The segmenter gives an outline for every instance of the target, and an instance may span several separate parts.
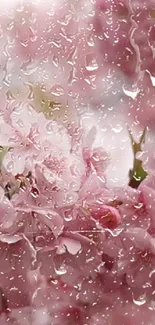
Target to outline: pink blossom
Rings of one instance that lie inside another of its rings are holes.
[[[150,125],[153,119],[154,95],[153,83],[154,65],[153,47],[154,43],[154,11],[151,0],[147,2],[97,0],[96,3],[79,1],[75,3],[63,0],[58,3],[54,0],[51,4],[37,4],[28,2],[7,14],[2,12],[1,19],[0,40],[1,48],[5,47],[1,54],[1,71],[2,95],[0,119],[0,142],[2,153],[0,160],[0,318],[1,324],[34,325],[76,325],[130,324],[137,323],[151,324],[154,320],[155,309],[154,300],[155,282],[154,273],[155,263],[154,152],[154,142],[149,141],[141,147],[142,151],[135,158],[141,159],[143,168],[147,171],[148,175],[137,188],[133,189],[128,175],[133,163],[132,147],[128,150],[130,140],[123,126],[124,119],[113,106],[120,102],[124,109],[136,118],[135,124]],[[113,103],[112,92],[119,97],[118,103]],[[109,181],[111,172],[114,172],[113,187]],[[122,169],[126,180],[119,183]],[[114,130],[113,136],[105,131],[109,128]],[[121,159],[127,146],[125,162]],[[24,89],[21,95],[17,94],[24,84]],[[113,109],[112,114],[106,112],[106,105],[109,110]],[[99,112],[94,113],[94,108],[98,108]],[[6,39],[10,45],[4,46]]]
[[[82,153],[80,150],[75,152],[72,148],[72,144],[74,139],[74,133],[72,138],[67,129],[62,125],[54,121],[47,121],[42,113],[37,113],[30,107],[19,107],[11,113],[11,125],[6,123],[4,132],[1,131],[0,140],[4,146],[3,140],[5,136],[5,145],[11,146],[11,148],[6,154],[3,160],[3,166],[7,172],[16,176],[19,174],[28,174],[30,171],[36,179],[42,193],[46,192],[46,194],[53,189],[53,197],[59,205],[63,205],[73,190],[73,201],[76,200],[76,192],[79,188],[81,183],[81,179],[85,171],[84,160],[83,162]],[[10,134],[11,130],[14,135],[15,139],[10,138]]]
[[[87,207],[90,213],[90,216],[97,221],[98,224],[105,228],[115,229],[121,222],[121,217],[118,210],[115,208],[107,205],[101,204],[97,204],[93,206],[93,204],[89,207],[91,208]]]
[[[140,77],[138,78],[130,89],[130,87],[128,88],[129,92],[129,94],[135,93],[135,96],[132,98],[129,97],[129,101],[127,102],[129,115],[130,113],[134,119],[135,117],[137,121],[138,122],[144,127],[151,126],[154,122],[155,117],[154,110],[154,88],[153,79],[151,79],[151,75],[148,71],[147,72],[141,73]]]
[[[142,146],[142,151],[137,154],[137,158],[141,160],[142,161],[143,169],[150,175],[154,175],[155,158],[154,157],[154,141],[153,137],[149,137],[146,141]]]
[[[123,72],[130,76],[134,76],[137,62],[137,59],[134,47],[130,40],[132,26],[132,22],[130,18],[130,9],[128,1],[124,1],[120,2],[116,0],[116,1],[97,0],[96,3],[97,8],[96,13],[96,28],[98,35],[98,43],[102,52],[105,61],[107,61],[121,68]]]
[[[1,231],[5,233],[6,232],[10,232],[14,230],[14,223],[16,220],[16,211],[12,204],[11,203],[5,195],[4,189],[0,188],[0,214],[1,218],[0,223],[0,227]]]
[[[0,235],[0,255],[2,263],[1,267],[0,278],[0,286],[4,295],[5,300],[7,305],[5,307],[9,312],[12,308],[23,307],[29,305],[29,296],[28,292],[29,292],[28,286],[27,275],[28,270],[33,264],[35,260],[35,254],[29,241],[22,236],[18,235]]]
[[[154,183],[154,176],[150,176],[142,182],[140,186],[143,197],[143,199],[146,209],[147,213],[149,214],[151,219],[150,230],[151,233],[154,233],[155,227],[154,209],[154,205],[155,197],[154,198],[155,193],[154,188],[155,190]]]
[[[154,32],[154,5],[152,1],[127,1],[116,1],[96,0],[96,30],[98,37],[97,42],[103,57],[106,62],[109,62],[110,65],[115,66],[122,70],[129,78],[124,80],[124,107],[125,114],[132,115],[132,118],[144,126],[151,125],[154,120],[154,104],[153,100],[154,94]],[[128,112],[126,112],[127,106],[128,108]]]
[[[139,227],[147,230],[150,226],[151,222],[151,217],[147,209],[143,187],[141,184],[137,191],[136,189],[130,188],[130,187],[119,189],[115,189],[115,193],[118,201],[119,202],[118,206],[118,210],[124,223],[126,227]]]
[[[56,278],[54,277],[60,276],[63,281],[69,285],[74,286],[78,283],[80,284],[81,282],[89,273],[91,277],[95,277],[97,271],[97,267],[101,264],[101,256],[100,252],[95,244],[92,240],[85,241],[80,243],[80,239],[70,239],[71,236],[68,231],[68,237],[64,236],[55,242],[51,241],[47,242],[45,247],[41,247],[43,248],[38,251],[38,259],[41,263],[41,273],[47,277],[51,277]],[[96,255],[96,258],[92,257]]]
[[[99,42],[104,49],[103,54],[108,61],[119,66],[122,70],[130,76],[134,76],[138,69],[144,70],[147,69],[152,75],[154,72],[154,59],[152,47],[154,43],[154,9],[152,1],[137,1],[136,3],[133,1],[122,1],[121,3],[117,1],[96,0],[97,12],[96,11],[97,30],[100,36]],[[115,58],[112,49],[114,45],[116,56]],[[108,23],[111,19],[112,25]]]
[[[122,257],[118,262],[120,265],[120,269],[117,271],[120,272],[121,270],[121,265],[123,271],[126,275],[126,280],[128,284],[132,287],[141,288],[145,289],[150,284],[154,282],[154,270],[155,264],[154,266],[155,261],[154,257],[155,251],[155,241],[153,237],[148,233],[144,230],[140,228],[130,228],[125,231],[123,238],[123,246],[125,247],[126,251]]]
[[[84,3],[81,1],[73,5],[66,0],[62,0],[58,7],[56,0],[54,0],[50,5],[46,3],[46,5],[41,1],[39,5],[27,3],[23,4],[23,8],[21,11],[19,5],[17,5],[17,10],[14,11],[13,26],[9,18],[2,14],[3,21],[2,28],[4,31],[4,41],[7,34],[13,42],[9,55],[12,57],[18,56],[21,63],[22,70],[26,72],[31,70],[32,60],[34,60],[36,68],[33,70],[38,72],[37,77],[39,83],[50,84],[50,90],[52,95],[63,97],[62,94],[67,94],[67,100],[73,99],[72,103],[77,102],[83,103],[83,101],[96,102],[100,102],[103,95],[103,87],[104,83],[99,68],[100,66],[104,74],[107,68],[102,67],[102,60],[100,53],[95,45],[95,37],[93,25],[94,5],[88,1]],[[35,79],[35,73],[27,79]],[[44,73],[44,66],[47,73]],[[24,58],[24,65],[22,61]]]
[[[144,323],[146,325],[153,323],[154,316],[155,310],[154,312],[154,307],[150,308],[148,304],[140,306],[128,302],[123,305],[123,306],[115,308],[113,306],[110,308],[105,309],[104,312],[100,311],[98,311],[93,315],[90,318],[90,325],[103,325],[107,324],[107,323],[111,325],[118,324],[123,323],[121,324],[126,324],[130,325],[135,324],[138,322]]]

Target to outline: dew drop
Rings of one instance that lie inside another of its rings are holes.
[[[67,271],[63,265],[62,265],[58,268],[55,267],[55,270],[56,274],[60,276],[61,275],[63,275],[67,273]]]
[[[8,92],[7,90],[6,97],[9,102],[10,101],[14,100],[15,98],[10,90]]]
[[[138,297],[139,298],[134,298],[134,294],[133,297],[133,302],[136,304],[134,305],[140,306],[144,305],[146,302],[146,293],[143,294]]]
[[[122,88],[125,95],[132,98],[134,100],[135,100],[140,91],[137,87],[137,89],[132,89],[134,90],[130,89],[131,90],[127,89],[126,88],[124,85]]]
[[[122,126],[118,124],[119,125],[114,125],[116,126],[112,128],[113,132],[116,133],[116,134],[121,132],[123,128],[122,127]]]
[[[87,55],[86,58],[86,70],[90,72],[92,71],[96,71],[98,69],[98,65],[96,59],[90,55]]]
[[[72,216],[72,210],[70,209],[65,211],[64,212],[64,217],[65,221],[69,222],[70,221],[71,221],[73,217]]]
[[[22,120],[20,119],[18,119],[17,124],[19,127],[23,128],[24,126],[24,124]]]
[[[95,45],[95,43],[92,35],[91,33],[87,39],[87,42],[90,47],[94,47]]]
[[[30,193],[33,198],[37,198],[39,195],[39,191],[36,187],[32,187],[31,192]]]
[[[9,161],[6,167],[8,171],[8,172],[12,172],[12,171],[14,167],[14,163],[11,161]]]
[[[14,21],[11,21],[7,26],[7,30],[11,31],[14,27]]]
[[[155,269],[153,269],[149,274],[149,278],[152,278],[153,277],[154,279],[155,275]]]
[[[53,64],[56,66],[54,67],[58,67],[59,63],[59,58],[58,57],[54,55],[53,58]]]
[[[48,133],[53,133],[53,122],[51,121],[46,124],[46,129]]]
[[[63,95],[64,94],[64,90],[63,87],[56,85],[58,86],[53,87],[51,90],[51,92],[53,95],[58,97]]]
[[[28,47],[28,40],[24,40],[26,41],[21,41],[20,43],[24,48]]]

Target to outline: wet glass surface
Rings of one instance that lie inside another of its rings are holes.
[[[0,325],[11,325],[153,325],[155,321],[155,144],[155,6],[153,0],[77,0],[52,0],[16,1],[0,3],[0,179]]]

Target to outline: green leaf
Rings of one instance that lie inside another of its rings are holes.
[[[142,144],[145,142],[146,128],[145,128],[143,132],[139,142],[135,142],[130,130],[129,129],[129,134],[131,141],[134,158],[133,167],[129,172],[129,177],[130,181],[129,182],[129,186],[133,187],[134,188],[138,188],[139,184],[146,178],[147,174],[145,170],[144,170],[142,165],[142,161],[136,158],[137,153],[141,151]]]

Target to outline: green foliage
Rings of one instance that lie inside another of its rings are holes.
[[[10,147],[4,147],[0,146],[0,167],[1,167],[3,159],[6,153],[8,152],[9,148]]]
[[[144,170],[142,165],[142,161],[136,158],[138,152],[142,151],[141,149],[142,145],[145,141],[146,129],[144,129],[143,133],[140,139],[139,143],[135,142],[131,133],[129,129],[129,134],[131,141],[134,158],[133,164],[133,168],[129,171],[129,176],[130,182],[129,180],[129,185],[134,188],[137,188],[142,181],[146,178],[147,174],[145,170]]]

